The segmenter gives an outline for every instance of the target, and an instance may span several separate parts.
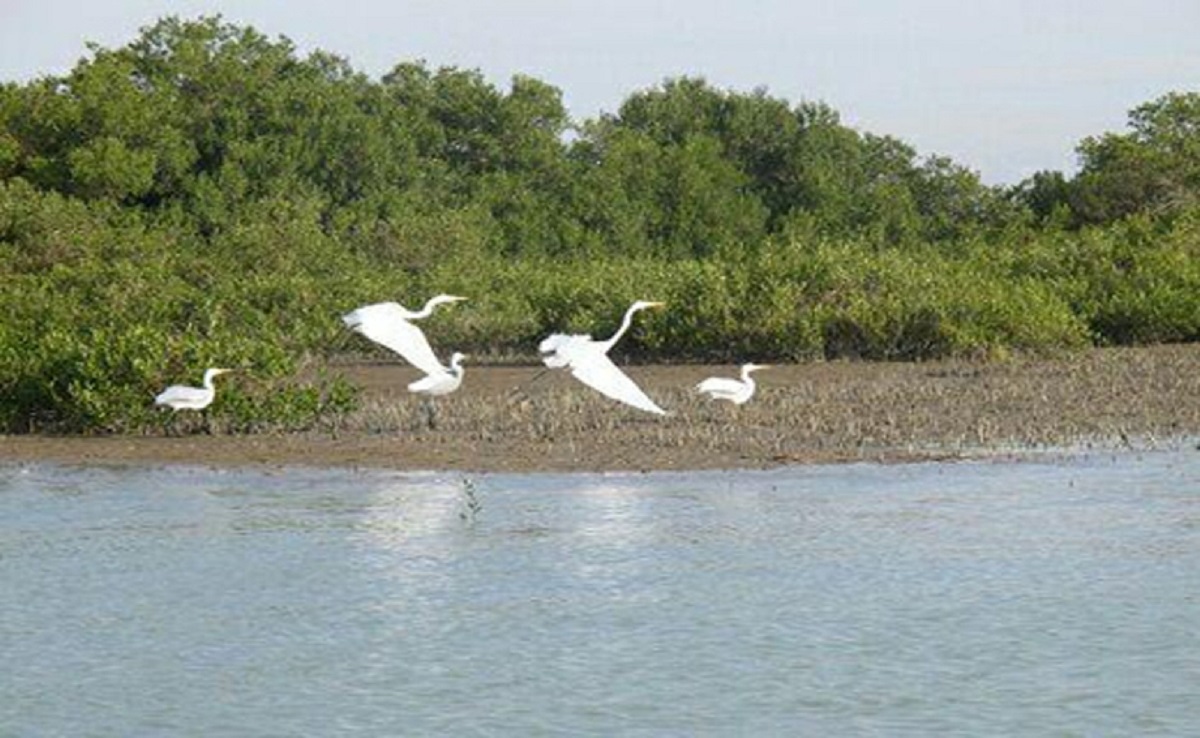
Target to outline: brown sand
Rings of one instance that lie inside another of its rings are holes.
[[[758,373],[759,395],[743,407],[701,400],[690,389],[705,376],[736,374],[734,366],[633,366],[627,372],[673,414],[661,419],[596,396],[562,371],[540,374],[541,367],[469,367],[462,391],[434,402],[432,412],[403,388],[416,371],[397,364],[348,366],[336,369],[364,389],[363,407],[336,428],[296,434],[74,437],[0,436],[0,461],[49,460],[85,463],[178,463],[216,465],[305,465],[490,471],[704,469],[855,460],[894,461],[947,458],[1083,444],[1142,447],[1195,443],[1200,436],[1200,345],[1095,350],[1052,359],[1022,358],[998,362],[860,363],[838,362],[780,366]]]

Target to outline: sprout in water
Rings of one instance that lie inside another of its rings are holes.
[[[461,480],[461,490],[463,506],[460,510],[459,515],[460,519],[465,523],[469,524],[474,524],[477,518],[478,514],[482,509],[482,505],[476,493],[476,486],[473,480],[469,477],[463,477]]]

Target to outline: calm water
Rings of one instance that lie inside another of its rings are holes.
[[[0,736],[324,735],[1195,735],[1200,734],[1200,452],[903,466],[841,466],[754,472],[696,474],[473,476],[368,472],[0,467]]]

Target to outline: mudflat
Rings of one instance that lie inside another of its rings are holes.
[[[734,366],[627,366],[627,371],[670,415],[652,416],[601,397],[562,371],[545,371],[539,366],[468,366],[461,391],[430,401],[410,395],[404,387],[418,372],[399,363],[330,367],[363,389],[361,408],[330,427],[300,433],[245,435],[190,433],[180,436],[0,436],[0,462],[47,460],[72,463],[243,465],[300,465],[511,472],[736,468],[837,461],[911,461],[1084,445],[1148,447],[1184,443],[1194,447],[1200,435],[1200,343],[1136,348],[1096,349],[1049,358],[1021,357],[1006,360],[905,363],[821,362],[776,366],[757,374],[758,394],[744,407],[708,400],[695,394],[692,386],[708,376],[737,376]]]

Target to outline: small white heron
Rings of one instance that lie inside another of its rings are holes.
[[[419,380],[410,383],[407,387],[410,392],[424,395],[422,402],[425,424],[431,430],[436,430],[438,426],[437,412],[431,397],[447,395],[457,390],[462,383],[464,372],[461,362],[467,356],[456,351],[452,356],[448,367],[438,366],[438,371],[431,373]]]
[[[741,368],[741,379],[735,379],[715,377],[706,379],[696,385],[695,389],[700,393],[707,394],[713,399],[726,400],[738,405],[746,403],[755,393],[756,385],[750,374],[755,371],[770,368],[769,365],[746,363]]]
[[[448,367],[439,367],[439,371],[429,374],[421,379],[408,384],[407,388],[410,392],[432,396],[440,396],[452,393],[460,387],[465,372],[460,362],[467,356],[459,352],[455,352],[452,356]]]
[[[215,388],[212,380],[219,375],[233,370],[223,368],[209,368],[204,372],[202,388],[183,385],[177,385],[169,386],[155,397],[155,406],[166,406],[176,410],[186,409],[195,410],[202,410],[208,407],[213,401],[215,397]]]
[[[636,301],[628,308],[618,330],[608,340],[600,341],[584,334],[554,334],[541,341],[539,348],[544,364],[550,368],[568,368],[577,379],[608,397],[648,412],[665,415],[665,411],[652,400],[625,374],[612,362],[607,353],[630,327],[635,313],[643,309],[661,307],[665,303],[646,301]]]
[[[440,294],[427,301],[421,311],[411,311],[395,302],[378,303],[357,308],[341,318],[348,328],[393,351],[427,375],[432,375],[447,371],[437,358],[423,332],[410,322],[428,317],[438,305],[461,301],[467,298],[446,294]]]

